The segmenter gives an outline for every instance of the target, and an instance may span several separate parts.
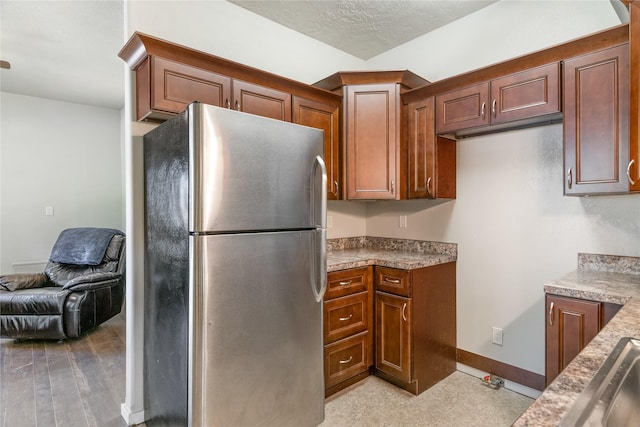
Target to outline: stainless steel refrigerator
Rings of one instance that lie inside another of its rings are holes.
[[[145,414],[148,426],[314,426],[324,421],[324,390],[322,320],[322,299],[326,286],[326,172],[322,158],[323,136],[319,130],[195,102],[184,112],[144,135],[145,217],[145,339]]]

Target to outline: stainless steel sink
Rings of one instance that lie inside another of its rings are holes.
[[[594,377],[559,424],[561,427],[578,426],[606,426],[611,427],[640,426],[640,340],[632,338],[622,338],[597,372]]]

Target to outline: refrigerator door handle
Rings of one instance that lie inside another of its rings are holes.
[[[317,302],[321,302],[325,293],[327,285],[326,256],[326,221],[327,199],[327,176],[325,164],[321,156],[316,156],[313,166],[311,188],[311,196],[312,204],[313,223],[318,228],[314,236],[315,244],[315,251],[313,271],[315,276],[312,285],[314,296]],[[321,174],[321,185],[319,189],[316,186],[316,177],[319,170]],[[317,204],[319,199],[320,205],[318,210]],[[316,194],[318,190],[321,194]]]
[[[327,175],[325,163],[321,156],[316,156],[314,162],[311,180],[311,200],[313,205],[311,210],[314,217],[312,221],[315,227],[325,229],[326,225],[327,195],[326,191],[327,187]],[[320,193],[319,198],[316,193],[318,190],[316,186],[316,177],[318,173],[318,167],[320,168],[321,178],[321,188],[319,189]],[[319,210],[317,204],[319,199],[320,205]]]
[[[314,277],[311,286],[316,302],[322,302],[327,287],[326,248],[326,229],[317,229],[314,235],[315,244],[316,246],[315,251],[316,255],[312,258],[314,263],[313,270]]]

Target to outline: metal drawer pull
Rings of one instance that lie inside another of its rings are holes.
[[[334,194],[337,198],[338,197],[339,191],[339,185],[337,181],[334,181],[335,185],[335,190]]]
[[[553,316],[554,302],[552,302],[551,301],[548,315],[549,317],[549,325],[552,326],[553,326]]]
[[[240,105],[239,101],[235,101],[235,106],[237,111],[241,111]]]
[[[493,99],[492,104],[492,112],[494,119],[496,116],[496,106],[497,102],[496,99]]]
[[[405,310],[406,310],[407,303],[404,303],[402,309],[402,317],[405,322],[407,321]]]
[[[351,314],[347,317],[340,317],[339,320],[341,321],[345,321],[349,320],[354,316]]]
[[[387,278],[386,277],[384,281],[390,283],[395,284],[399,284],[402,282],[398,279],[394,279]]]
[[[346,286],[351,284],[352,282],[352,280],[348,280],[350,281],[340,281],[339,284],[341,286]]]
[[[342,364],[346,364],[352,361],[353,357],[351,355],[348,359],[344,360],[340,360],[339,363]]]
[[[485,112],[486,102],[482,102],[481,107],[481,117],[484,121],[485,117]]]
[[[635,185],[636,183],[631,177],[630,170],[635,161],[635,159],[633,159],[629,162],[626,172],[628,180],[631,185]]]
[[[228,98],[226,100],[226,106],[229,110],[231,108],[231,104]]]
[[[572,170],[570,167],[567,171],[567,181],[568,189],[571,189],[572,187]]]
[[[430,197],[432,196],[431,189],[431,182],[432,178],[430,177],[428,177],[427,184],[426,184],[428,196]]]

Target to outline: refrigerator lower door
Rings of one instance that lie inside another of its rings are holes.
[[[190,305],[190,424],[196,427],[237,426],[315,426],[324,420],[324,389],[322,323],[322,303],[315,300],[318,291],[314,272],[316,231],[191,236],[192,274]]]

